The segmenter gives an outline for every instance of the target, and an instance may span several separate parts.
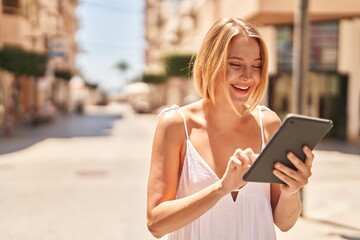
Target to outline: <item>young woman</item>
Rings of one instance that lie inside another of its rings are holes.
[[[301,205],[299,198],[299,191],[307,182],[311,174],[311,166],[313,159],[313,153],[309,148],[303,147],[307,159],[303,162],[290,152],[287,157],[299,169],[295,171],[279,163],[274,165],[274,174],[286,183],[281,185],[277,184],[243,182],[243,176],[262,149],[279,127],[280,123],[278,116],[267,108],[258,105],[267,88],[267,74],[268,58],[266,46],[256,29],[247,23],[237,18],[224,18],[216,22],[208,32],[194,63],[193,73],[195,85],[203,99],[180,108],[174,106],[165,110],[160,117],[154,138],[151,165],[148,186],[148,201],[147,208],[148,228],[155,237],[166,239],[187,240],[240,240],[268,240],[276,239],[274,224],[284,231],[289,230],[295,223],[300,215]]]

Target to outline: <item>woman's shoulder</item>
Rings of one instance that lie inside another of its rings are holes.
[[[184,125],[185,123],[188,125],[192,123],[202,112],[202,105],[200,101],[198,101],[180,107],[176,105],[173,105],[169,107],[164,108],[160,113],[158,116],[159,120],[158,124],[162,126],[163,127],[170,128],[174,127],[176,128],[180,125]]]
[[[182,114],[182,113],[179,106],[175,105],[171,105],[173,106],[163,108],[158,115],[158,127],[159,125],[164,128],[169,128],[176,127],[182,124],[184,124],[184,114]]]
[[[259,105],[257,108],[261,110],[262,114],[262,120],[265,127],[266,128],[268,128],[271,132],[276,131],[279,127],[281,123],[281,119],[279,117],[274,111],[267,107],[262,105]]]
[[[181,116],[182,114],[187,119],[194,115],[198,114],[203,112],[202,102],[200,99],[199,101],[193,102],[186,105],[180,107],[177,105],[172,105],[169,107],[163,108],[159,115],[160,116],[164,114],[165,113],[170,113],[170,112],[174,113],[179,112]],[[174,110],[176,111],[173,111]]]
[[[276,113],[277,112],[275,112],[268,107],[263,105],[258,105],[256,108],[262,112],[263,117],[270,121],[281,121],[279,117]]]

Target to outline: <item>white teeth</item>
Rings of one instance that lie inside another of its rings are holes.
[[[246,87],[236,86],[234,85],[235,88],[242,90],[248,90],[249,88],[250,87]]]

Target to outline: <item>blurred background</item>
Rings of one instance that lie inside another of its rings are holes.
[[[312,116],[332,119],[335,126],[318,147],[313,179],[304,191],[304,215],[287,235],[279,232],[278,239],[360,239],[360,167],[360,1],[355,0],[116,0],[0,0],[0,239],[152,239],[146,228],[146,184],[150,160],[151,142],[156,123],[156,114],[165,107],[174,104],[183,105],[200,99],[193,86],[190,60],[195,57],[205,33],[219,17],[240,17],[256,25],[267,43],[269,52],[269,89],[263,103],[275,111],[281,118],[290,112],[298,112]],[[299,53],[303,53],[303,66],[298,69]],[[295,76],[299,70],[303,74],[299,81]],[[301,20],[305,27],[299,28]],[[297,85],[302,91],[295,91]]]

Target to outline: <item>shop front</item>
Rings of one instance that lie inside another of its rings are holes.
[[[339,21],[328,21],[326,22],[311,23],[309,31],[309,60],[307,79],[303,79],[304,93],[304,106],[302,114],[318,117],[332,119],[334,123],[334,127],[328,137],[344,140],[346,136],[347,113],[346,115],[347,102],[348,76],[337,71],[338,62],[339,36]],[[277,26],[277,49],[278,69],[276,74],[270,78],[270,82],[269,103],[272,109],[282,117],[291,111],[291,102],[296,97],[292,92],[292,62],[293,40],[293,25]]]

